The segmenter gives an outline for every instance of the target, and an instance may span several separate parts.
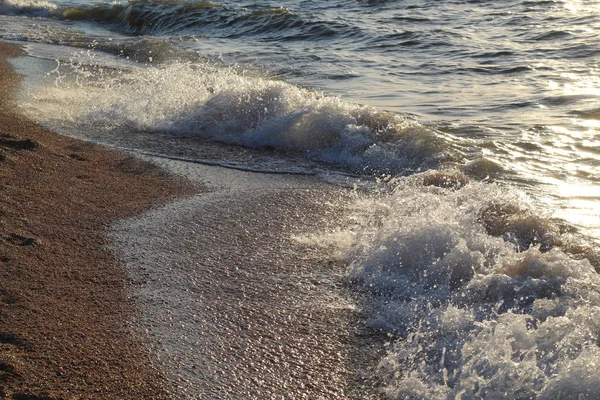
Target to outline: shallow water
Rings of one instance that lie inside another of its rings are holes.
[[[356,327],[355,306],[345,298],[341,285],[343,266],[333,269],[312,251],[294,251],[295,245],[288,236],[299,229],[313,229],[324,220],[322,214],[308,210],[334,211],[338,206],[325,200],[337,197],[335,189],[311,177],[256,174],[229,169],[161,160],[160,166],[199,181],[203,188],[200,194],[116,224],[111,231],[113,247],[119,255],[131,280],[132,295],[142,312],[136,319],[136,330],[146,339],[156,358],[158,367],[167,376],[175,398],[183,399],[218,399],[323,398],[331,399],[370,398],[368,393],[350,385],[355,372],[351,361],[353,350],[348,344]]]
[[[390,398],[497,398],[511,391],[519,398],[597,398],[598,335],[593,316],[597,310],[600,225],[598,112],[600,6],[591,0],[523,1],[309,1],[247,3],[183,1],[100,2],[3,0],[0,4],[0,38],[22,42],[31,56],[14,62],[28,77],[19,104],[27,115],[59,131],[133,151],[244,169],[317,175],[330,182],[358,188],[344,224],[302,236],[303,243],[321,246],[348,264],[348,282],[364,296],[363,313],[368,325],[392,336],[380,373]],[[242,146],[248,150],[227,151],[225,145]]]

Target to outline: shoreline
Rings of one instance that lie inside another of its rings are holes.
[[[280,398],[377,399],[381,397],[371,373],[378,359],[376,355],[380,339],[371,336],[360,323],[358,313],[352,307],[329,304],[322,299],[347,298],[343,282],[344,266],[291,242],[291,233],[318,229],[321,221],[343,210],[343,200],[333,208],[326,205],[344,192],[312,177],[267,174],[144,157],[146,162],[106,148],[53,133],[18,115],[10,101],[18,86],[18,77],[2,59],[0,73],[7,82],[0,114],[1,195],[8,208],[0,215],[3,277],[0,287],[0,382],[7,382],[0,397],[15,398],[24,395],[50,399],[93,398],[112,399],[141,398]],[[184,332],[176,329],[194,319],[198,327],[213,327],[196,337],[193,351],[175,345],[190,338],[190,326]],[[0,42],[0,57],[19,56],[18,46]],[[193,296],[176,293],[185,283],[202,281],[202,288],[188,287]],[[181,303],[193,311],[169,321],[170,316],[181,311]],[[172,257],[184,267],[173,277]],[[196,277],[187,273],[186,266],[199,266]],[[147,286],[157,282],[168,282],[162,287]],[[312,304],[313,309],[302,309],[301,304]],[[126,226],[144,226],[140,232]],[[176,259],[181,253],[189,259]]]
[[[22,54],[17,44],[0,42],[0,231],[0,398],[46,398],[51,399],[96,398],[109,399],[170,398],[164,387],[164,378],[153,366],[154,360],[139,337],[134,336],[128,324],[137,308],[124,292],[127,279],[116,258],[107,248],[107,229],[111,223],[196,191],[187,183],[149,164],[115,151],[53,133],[19,115],[14,108],[13,99],[21,79],[5,60]]]

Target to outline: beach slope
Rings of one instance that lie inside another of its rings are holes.
[[[153,367],[153,360],[139,339],[134,337],[128,324],[135,309],[124,293],[126,279],[113,254],[105,249],[107,226],[115,220],[129,216],[193,190],[180,181],[168,176],[157,168],[117,152],[55,134],[19,116],[15,111],[12,98],[19,84],[19,76],[12,71],[5,58],[21,54],[15,45],[0,42],[0,398],[93,398],[112,399],[169,398],[163,390],[163,378]]]

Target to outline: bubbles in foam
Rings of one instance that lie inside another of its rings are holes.
[[[490,232],[481,218],[494,209],[497,215],[536,215],[525,195],[495,185],[460,181],[458,185],[422,186],[438,181],[425,174],[392,182],[393,191],[376,197],[362,196],[353,204],[354,209],[346,232],[337,231],[329,237],[331,243],[343,248],[349,263],[348,276],[354,287],[364,294],[363,312],[369,326],[393,337],[377,371],[386,383],[385,393],[392,399],[497,399],[504,398],[535,399],[596,399],[600,394],[600,353],[598,349],[600,338],[600,278],[588,259],[577,259],[562,248],[560,232],[553,245],[532,241],[527,248],[516,238],[520,229],[533,230],[529,221],[505,225],[502,233]],[[322,245],[328,241],[326,235],[315,239]],[[350,245],[348,235],[355,237]]]
[[[390,399],[499,398],[509,393],[518,398],[598,398],[600,356],[597,347],[599,339],[600,282],[584,246],[575,236],[567,238],[560,226],[532,209],[526,196],[495,185],[470,182],[466,175],[484,177],[496,175],[501,167],[483,158],[466,166],[463,173],[433,171],[408,178],[392,180],[380,196],[357,198],[351,226],[330,236],[349,262],[348,278],[365,296],[363,310],[369,326],[394,336],[379,367]],[[29,98],[29,112],[38,120],[96,135],[125,134],[136,132],[166,132],[176,136],[198,136],[260,148],[274,148],[355,170],[398,171],[436,166],[448,160],[451,147],[447,138],[395,114],[350,103],[288,84],[206,64],[178,63],[163,66],[93,67],[85,60],[72,60],[74,67],[70,74],[59,68],[58,79]],[[324,237],[312,237],[313,241],[326,242]]]
[[[67,127],[64,122],[78,125],[75,129],[98,132],[99,127],[106,132],[166,132],[174,135],[199,136],[223,142],[259,148],[271,148],[296,154],[355,171],[400,172],[404,170],[434,167],[453,158],[451,146],[442,134],[423,128],[418,124],[396,114],[350,103],[275,80],[267,79],[231,69],[218,68],[213,65],[181,62],[163,66],[129,67],[127,71],[110,69],[92,68],[76,59],[73,63],[78,64],[72,75],[61,73],[55,84],[38,92],[28,107],[36,119]]]

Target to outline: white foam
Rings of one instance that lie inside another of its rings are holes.
[[[442,135],[423,128],[419,124],[396,114],[345,102],[335,97],[330,97],[279,81],[246,74],[238,70],[218,68],[210,64],[175,63],[164,66],[133,67],[128,65],[119,70],[90,66],[90,59],[97,55],[89,51],[69,61],[76,68],[68,74],[61,68],[56,69],[56,80],[50,85],[39,88],[22,104],[32,117],[57,129],[65,130],[93,132],[97,135],[112,133],[126,134],[134,132],[165,132],[175,135],[206,137],[223,142],[259,148],[274,148],[354,170],[401,170],[407,168],[424,168],[435,166],[447,158],[448,146]]]
[[[318,398],[324,394],[341,399],[346,391],[345,345],[348,328],[334,316],[342,310],[351,310],[352,306],[339,288],[341,273],[288,242],[286,234],[311,225],[316,216],[312,202],[318,203],[319,198],[329,198],[330,189],[313,178],[301,176],[264,175],[158,158],[155,163],[171,172],[180,174],[203,185],[202,193],[175,202],[113,225],[110,236],[113,248],[119,256],[130,279],[129,291],[139,308],[134,327],[143,335],[168,383],[166,388],[175,399],[264,399],[287,398],[291,395],[300,398]]]
[[[515,204],[527,210],[529,201],[524,195],[490,184],[471,183],[459,190],[425,187],[402,180],[392,193],[371,197],[358,195],[347,230],[312,237],[322,246],[330,244],[349,262],[348,277],[357,289],[365,294],[363,312],[369,326],[394,336],[380,365],[379,373],[386,383],[386,394],[393,399],[491,399],[512,398],[567,399],[574,398],[595,399],[600,397],[600,353],[597,346],[600,336],[600,279],[588,259],[576,260],[557,248],[542,253],[538,246],[519,253],[517,245],[489,234],[480,222],[482,209],[492,204]]]

